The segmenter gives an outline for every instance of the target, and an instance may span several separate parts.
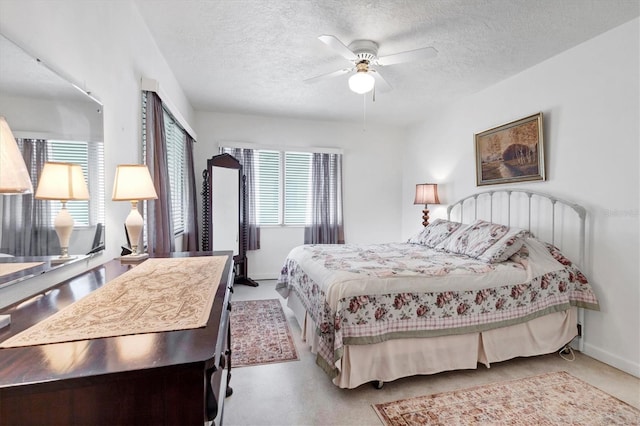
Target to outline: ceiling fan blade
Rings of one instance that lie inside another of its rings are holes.
[[[403,52],[382,57],[377,58],[377,64],[382,66],[386,66],[401,63],[426,59],[431,58],[436,56],[438,52],[435,48],[431,47],[427,47],[419,49]]]
[[[356,54],[355,54],[345,45],[338,39],[334,36],[330,35],[322,35],[317,38],[321,41],[326,44],[339,54],[348,60],[352,61],[356,61],[358,59]]]
[[[383,92],[387,92],[392,90],[392,87],[390,85],[382,76],[377,70],[372,69],[370,71],[372,74],[375,80],[375,87],[377,91]]]
[[[329,73],[320,75],[303,80],[306,83],[312,84],[313,83],[324,80],[332,78],[351,72],[354,68],[347,68],[339,70]]]

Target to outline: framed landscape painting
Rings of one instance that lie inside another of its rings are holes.
[[[545,180],[543,129],[543,121],[542,112],[534,115],[493,128],[480,133],[475,134],[477,181],[477,186],[496,184],[541,180]]]

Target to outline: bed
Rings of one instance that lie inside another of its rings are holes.
[[[363,245],[305,245],[294,248],[285,260],[276,289],[287,301],[301,327],[303,339],[316,355],[316,362],[339,388],[353,388],[372,381],[377,385],[403,377],[461,369],[471,369],[516,357],[541,355],[560,350],[576,338],[583,308],[598,310],[597,298],[579,266],[584,264],[586,211],[582,207],[539,192],[516,190],[499,190],[475,194],[449,205],[446,219],[437,219],[406,242]]]

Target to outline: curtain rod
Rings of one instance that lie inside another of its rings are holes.
[[[142,77],[141,80],[141,90],[154,92],[159,96],[163,103],[186,132],[197,142],[197,136],[195,132],[191,127],[175,105],[166,94],[161,90],[159,82],[153,79]]]

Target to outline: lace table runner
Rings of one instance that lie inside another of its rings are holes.
[[[0,348],[27,346],[144,333],[171,331],[198,328],[206,325],[214,298],[222,276],[227,256],[205,256],[188,258],[157,258],[149,259],[48,318],[1,343]]]
[[[8,275],[17,272],[38,266],[43,264],[43,262],[28,262],[24,263],[0,263],[0,276]]]

